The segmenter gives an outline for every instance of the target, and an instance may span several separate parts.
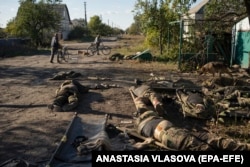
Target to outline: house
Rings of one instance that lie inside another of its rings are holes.
[[[183,16],[184,24],[183,31],[184,29],[184,38],[188,38],[190,35],[190,25],[191,25],[197,21],[198,20],[203,20],[204,18],[204,11],[205,5],[210,1],[208,0],[200,0],[202,1],[198,3],[198,4],[194,6],[189,10],[187,15]]]
[[[61,35],[62,39],[64,40],[68,39],[68,36],[70,32],[72,29],[72,21],[71,23],[69,12],[66,4],[56,4],[55,6],[54,4],[54,9],[58,12],[61,17],[60,29],[58,30]]]
[[[72,29],[72,21],[71,23],[69,12],[66,4],[53,4],[52,8],[54,8],[56,12],[58,12],[59,15],[61,19],[60,26],[61,27],[57,30],[54,31],[57,31],[60,35],[61,39],[68,39],[68,35],[69,33]],[[50,34],[45,34],[48,35],[52,35]]]
[[[208,0],[202,0],[202,1],[193,7],[188,11],[188,16],[186,16],[186,18],[195,20],[199,20],[204,19],[204,9],[205,5],[210,1]]]
[[[200,37],[203,37],[206,45],[204,45],[206,50],[208,60],[219,60],[224,61],[230,65],[237,64],[241,65],[242,68],[248,68],[250,63],[249,61],[250,43],[250,33],[249,22],[244,11],[240,12],[236,11],[228,11],[224,13],[219,17],[217,16],[208,18],[204,18],[204,11],[205,7],[211,0],[203,0],[188,11],[188,15],[183,17],[184,23],[183,29],[184,33],[183,38],[187,40],[191,39],[192,35],[201,39]],[[213,31],[213,26],[209,27],[209,32],[203,31],[206,30],[202,27],[204,22],[214,24],[221,23],[217,26],[223,28],[219,35],[216,31]],[[195,24],[197,29],[193,28],[194,26]],[[220,36],[220,38],[217,37]]]
[[[250,58],[249,53],[250,55],[250,30],[249,19],[250,18],[246,17],[242,19],[235,24],[232,29],[232,56],[232,60],[231,60],[233,64],[237,64],[241,65],[241,68],[249,68],[250,64],[249,60]]]
[[[191,7],[187,14],[183,15],[182,18],[182,27],[183,34],[182,36],[184,41],[195,44],[196,48],[191,51],[193,52],[189,52],[181,53],[183,54],[179,57],[183,57],[184,60],[189,59],[192,57],[196,57],[196,59],[200,59],[199,63],[200,65],[204,64],[209,61],[214,61],[219,58],[217,53],[215,52],[214,47],[214,43],[215,39],[212,35],[207,32],[207,29],[204,28],[206,20],[204,14],[205,10],[205,6],[211,1],[209,0],[201,0],[195,5]]]

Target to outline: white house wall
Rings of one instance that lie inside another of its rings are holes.
[[[245,18],[241,20],[241,21],[236,24],[236,32],[241,31],[249,31],[250,30],[249,21],[248,17]]]
[[[55,7],[57,8],[56,9],[59,13],[61,17],[60,28],[60,30],[59,30],[62,35],[62,38],[65,40],[69,39],[68,38],[69,32],[71,31],[72,27],[70,20],[70,17],[68,12],[67,7],[66,5],[59,5]]]

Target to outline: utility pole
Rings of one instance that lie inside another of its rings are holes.
[[[85,15],[85,25],[87,28],[87,17],[86,6],[86,2],[84,2]]]

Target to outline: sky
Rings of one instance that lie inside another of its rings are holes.
[[[124,30],[128,28],[133,22],[134,13],[132,11],[136,2],[136,0],[63,0],[63,2],[62,3],[67,5],[69,11],[70,17],[71,20],[76,19],[85,18],[85,11],[84,2],[86,2],[86,9],[87,21],[89,21],[92,16],[97,15],[102,19],[102,22],[112,27],[116,27]],[[7,22],[16,16],[19,5],[19,0],[0,0],[0,27],[5,29]]]
[[[133,22],[133,20],[134,14],[132,13],[136,0],[63,0],[62,3],[67,5],[69,11],[70,17],[71,20],[76,19],[85,18],[85,13],[84,2],[86,2],[86,7],[87,21],[89,21],[92,16],[97,15],[101,18],[103,23],[107,24],[112,27],[117,27],[124,30],[130,26]],[[7,22],[16,16],[19,5],[19,0],[0,0],[0,27],[5,29]]]

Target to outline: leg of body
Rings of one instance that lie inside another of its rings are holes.
[[[164,144],[168,148],[180,151],[186,150],[191,151],[203,151],[214,150],[211,146],[204,142],[203,142],[196,137],[190,134],[187,130],[174,127],[170,128],[163,133],[161,139],[160,139],[163,145]]]
[[[150,98],[149,99],[157,113],[161,116],[165,114],[165,110],[162,102],[162,99],[159,94],[158,94],[152,90],[150,89],[149,89],[145,92],[144,97]]]
[[[229,138],[224,138],[216,135],[212,133],[204,132],[195,132],[197,133],[193,133],[193,134],[196,138],[202,142],[206,143],[207,145],[205,146],[209,146],[209,147],[214,149],[215,150],[220,150],[237,151],[246,151],[250,150],[250,148],[248,144],[241,143]],[[207,148],[203,148],[203,150],[207,150]]]
[[[180,150],[199,151],[219,150],[238,151],[246,151],[250,150],[250,148],[249,144],[247,144],[239,143],[232,139],[228,139],[220,137],[217,136],[211,133],[205,132],[198,132],[192,133],[187,130],[174,127],[170,128],[164,132],[160,140],[161,140],[162,144],[163,144],[172,149]]]

